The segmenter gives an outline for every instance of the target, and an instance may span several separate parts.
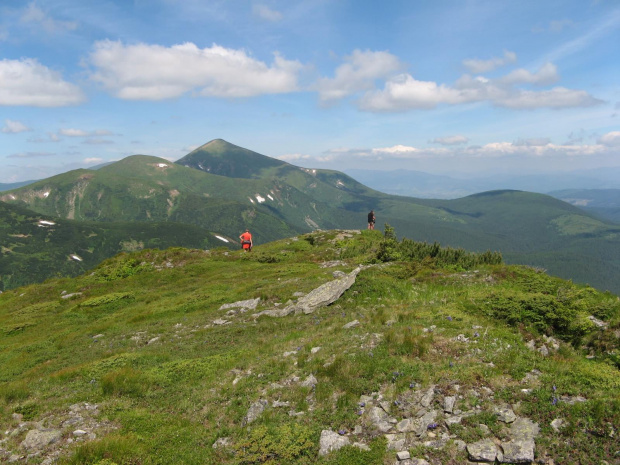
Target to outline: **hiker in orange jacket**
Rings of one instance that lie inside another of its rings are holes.
[[[247,251],[251,251],[253,244],[252,240],[252,236],[248,229],[246,229],[244,233],[239,236],[239,237],[243,250]]]

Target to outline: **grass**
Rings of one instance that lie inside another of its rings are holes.
[[[324,231],[259,246],[250,254],[220,250],[147,250],[116,256],[76,279],[58,279],[0,294],[0,422],[4,431],[18,428],[14,413],[31,422],[46,419],[46,426],[58,429],[70,405],[86,402],[99,405],[101,429],[94,441],[77,441],[62,450],[60,464],[273,463],[392,463],[395,453],[387,450],[384,437],[367,432],[355,438],[371,447],[367,452],[350,446],[325,457],[318,457],[318,439],[323,428],[350,433],[361,424],[359,396],[382,394],[391,404],[433,384],[442,395],[458,395],[458,409],[479,408],[477,414],[449,431],[457,439],[472,442],[487,435],[482,423],[498,438],[504,434],[491,409],[496,402],[518,405],[516,412],[539,423],[542,432],[536,442],[537,457],[550,456],[558,463],[591,463],[615,459],[620,412],[617,339],[608,336],[620,326],[618,298],[548,276],[533,269],[496,264],[440,263],[435,257],[380,263],[379,253],[387,248],[379,231],[344,237],[336,231]],[[298,292],[307,292],[332,279],[333,270],[350,271],[361,263],[376,263],[359,274],[356,283],[334,304],[312,314],[254,318],[251,311],[229,315],[220,305],[261,296],[258,310],[284,304]],[[428,456],[431,463],[462,464],[466,454],[450,444],[443,450],[416,448],[411,452]],[[244,424],[250,405],[260,400],[279,401],[286,407],[269,407],[254,423]],[[547,335],[560,340],[560,350],[545,357],[525,346],[528,340],[543,344]],[[585,310],[610,323],[606,330],[578,325]],[[0,446],[15,451],[27,431],[19,430]],[[528,394],[522,393],[523,379],[535,368],[541,372]],[[582,396],[589,400],[573,405],[552,402],[554,396]],[[563,418],[568,426],[558,435],[549,425],[556,418]],[[484,387],[492,389],[494,400],[469,394]],[[567,309],[560,325],[547,313]],[[216,439],[229,437],[231,446],[213,449]],[[344,262],[335,268],[320,268],[320,263],[338,259]],[[311,374],[318,380],[314,388],[300,385]],[[345,323],[358,319],[360,326],[343,330]],[[447,432],[440,413],[437,433]],[[213,321],[224,318],[231,323],[217,326]],[[398,241],[387,245],[398,252]],[[76,296],[63,300],[62,291]]]

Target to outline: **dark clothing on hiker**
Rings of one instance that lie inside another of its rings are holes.
[[[368,229],[370,230],[374,230],[374,227],[376,219],[373,209],[368,214]]]

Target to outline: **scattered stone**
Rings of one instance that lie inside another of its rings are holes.
[[[560,432],[566,425],[564,420],[562,419],[557,418],[553,420],[550,425],[551,425],[555,432]]]
[[[545,356],[545,357],[549,355],[549,351],[545,344],[541,346],[541,347],[536,350],[542,355]]]
[[[33,451],[39,451],[43,449],[47,446],[60,440],[62,436],[62,431],[50,429],[35,429],[30,431],[29,430],[21,444],[21,448]]]
[[[562,395],[559,400],[566,403],[570,405],[574,405],[576,403],[586,402],[588,400],[587,399],[581,396],[574,396]]]
[[[405,447],[406,439],[404,434],[384,434],[387,441],[387,450],[401,450]]]
[[[293,297],[302,297],[306,295],[305,293],[301,292],[295,292],[294,294],[293,292]]]
[[[230,321],[223,319],[215,319],[217,320],[213,321],[213,324],[218,325],[226,325],[231,323]]]
[[[73,435],[79,437],[83,436],[87,434],[89,434],[85,431],[80,429],[76,429],[78,430],[73,431]]]
[[[472,444],[468,444],[466,447],[470,460],[477,462],[487,462],[494,463],[495,461],[501,453],[498,449],[495,443],[492,439],[484,439]]]
[[[421,400],[420,401],[420,405],[425,408],[428,408],[431,404],[433,400],[434,396],[435,385],[431,385],[427,391],[424,394]]]
[[[334,260],[332,261],[328,261],[324,262],[319,265],[320,268],[327,268],[339,266],[344,266],[347,264],[341,260]]]
[[[318,384],[318,382],[316,378],[312,374],[308,376],[301,384],[302,387],[313,388]]]
[[[368,451],[370,451],[371,450],[369,446],[366,444],[360,442],[356,442],[352,444],[353,446],[361,450]]]
[[[268,405],[268,401],[261,399],[251,405],[244,419],[244,423],[245,425],[249,424],[253,422],[261,416],[265,409]]]
[[[444,412],[448,413],[452,413],[456,402],[456,397],[454,396],[448,396],[444,398]]]
[[[383,433],[386,433],[392,429],[393,425],[389,422],[390,418],[388,414],[380,407],[375,406],[370,409],[369,415],[369,419],[373,426],[379,431]]]
[[[525,463],[529,464],[534,461],[534,454],[535,444],[533,440],[528,440],[514,441],[504,442],[501,444],[503,451],[503,458],[502,462],[509,463]]]
[[[606,328],[608,325],[608,323],[598,319],[592,315],[587,318],[593,323],[593,324],[599,328]]]
[[[532,339],[526,343],[526,347],[530,349],[531,350],[535,350],[536,346],[536,344],[535,340]]]
[[[350,441],[348,437],[340,435],[336,432],[328,430],[322,430],[320,440],[320,445],[319,456],[324,456],[332,451],[336,451],[345,446],[350,445]]]
[[[343,326],[343,329],[349,329],[357,327],[361,324],[360,323],[358,320],[354,320],[348,323]]]
[[[259,298],[240,301],[234,302],[235,303],[223,304],[218,310],[226,310],[235,308],[239,308],[247,310],[256,310],[257,306],[260,301],[260,296]]]
[[[286,401],[286,402],[275,401],[272,403],[272,407],[277,408],[284,407],[288,407],[290,406],[290,402]]]
[[[332,273],[332,276],[337,279],[344,278],[346,275],[346,273],[342,271],[338,270],[337,270]]]
[[[104,335],[102,334],[98,334],[96,335],[91,337],[94,339],[98,339],[104,337]]]
[[[160,338],[161,337],[155,337],[151,339],[147,342],[147,345],[153,344],[153,343],[157,342]]]
[[[223,437],[217,439],[212,446],[213,449],[224,448],[228,447],[231,443],[231,438],[229,437]]]
[[[311,354],[315,354],[322,348],[320,347],[315,347],[311,349]]]
[[[517,418],[515,414],[511,408],[506,406],[497,406],[494,408],[494,412],[498,418],[499,421],[506,423],[510,423],[514,422]]]
[[[411,458],[409,451],[401,451],[396,454],[398,460],[401,461],[406,460]]]

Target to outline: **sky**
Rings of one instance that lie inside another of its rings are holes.
[[[1,0],[0,5],[0,183],[39,179],[77,168],[87,168],[135,154],[153,155],[175,161],[199,146],[217,138],[303,167],[336,169],[413,170],[454,175],[551,173],[620,166],[620,3],[616,0],[298,0],[41,0],[31,1]]]

